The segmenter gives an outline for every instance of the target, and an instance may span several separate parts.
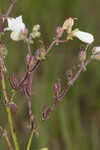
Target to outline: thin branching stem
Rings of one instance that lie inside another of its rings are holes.
[[[6,18],[9,16],[13,8],[15,3],[16,3],[16,0],[12,0],[11,4],[10,5],[6,14],[5,17]]]
[[[32,140],[34,134],[34,130],[32,130],[29,138],[26,150],[30,150],[31,146]]]
[[[50,108],[47,110],[49,110],[48,113],[43,120],[41,120],[40,124],[36,127],[37,128],[33,130],[33,134],[31,131],[31,133],[28,143],[29,146],[26,147],[30,148],[26,150],[30,150],[32,139],[33,135],[34,132],[38,132],[36,131],[40,128],[41,124],[49,118],[51,114],[54,110],[58,102],[60,102],[64,96],[65,96],[72,85],[73,85],[80,75],[80,74],[84,69],[83,65],[82,67],[81,65],[79,69],[77,72],[74,77],[70,80],[62,92],[59,96],[55,97],[54,101]],[[84,65],[85,67],[93,60],[91,58],[88,58]]]
[[[11,113],[11,109],[8,105],[4,105],[6,106],[6,110],[8,115],[8,120],[11,132],[11,133],[15,147],[16,150],[19,150],[19,145],[17,140],[16,133],[14,131],[12,118]],[[1,78],[2,91],[4,100],[5,103],[9,103],[9,101],[6,91],[6,87],[5,83],[4,74],[2,70],[0,70]]]

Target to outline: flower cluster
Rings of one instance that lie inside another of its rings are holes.
[[[7,18],[8,23],[8,27],[3,30],[6,31],[11,30],[12,31],[10,35],[11,39],[17,41],[25,39],[27,35],[27,31],[28,32],[26,28],[24,22],[23,24],[22,16],[20,16],[16,18]]]
[[[94,42],[94,36],[92,34],[85,32],[81,31],[78,29],[76,29],[72,30],[72,28],[74,25],[74,20],[76,19],[70,18],[69,18],[65,20],[63,25],[61,26],[63,27],[57,27],[56,34],[57,37],[61,37],[65,29],[68,35],[67,39],[73,39],[71,38],[76,37],[83,42],[86,43],[90,44]],[[27,36],[28,30],[26,28],[25,24],[23,23],[22,16],[20,16],[16,18],[7,18],[8,23],[8,27],[3,30],[6,31],[10,30],[12,31],[10,35],[11,39],[16,40],[14,41],[24,40]],[[38,24],[36,25],[34,25],[32,31],[32,33],[30,35],[33,39],[39,37],[40,37],[40,31],[39,33],[40,25]]]
[[[79,39],[80,40],[85,43],[90,44],[94,42],[94,36],[92,34],[85,32],[81,31],[78,29],[73,29],[75,30],[72,29],[74,25],[74,20],[76,19],[70,18],[69,18],[65,20],[62,26],[63,27],[57,27],[56,32],[56,36],[57,38],[61,37],[64,31],[66,31],[68,35],[67,38],[67,40],[73,39],[73,37],[75,37]]]
[[[8,27],[3,30],[6,31],[11,30],[12,31],[10,35],[11,39],[15,41],[24,40],[26,40],[27,39],[28,29],[27,29],[25,24],[24,23],[22,19],[22,16],[18,16],[20,17],[12,18],[7,18],[8,26]],[[38,24],[36,25],[34,25],[32,31],[32,33],[30,33],[29,38],[32,43],[32,38],[35,39],[35,38],[39,38],[41,34],[39,31],[40,27],[40,25]]]

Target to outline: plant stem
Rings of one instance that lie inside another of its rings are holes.
[[[14,7],[14,5],[16,2],[16,0],[12,0],[12,2],[11,3],[5,16],[7,16],[4,18],[7,18],[11,12],[13,7]]]
[[[31,145],[33,136],[34,134],[34,129],[33,131],[32,129],[31,134],[28,141],[27,148],[26,150],[30,150]]]
[[[91,57],[89,58],[88,59],[85,63],[83,67],[83,65],[81,65],[79,69],[73,78],[69,81],[67,85],[62,92],[57,98],[56,96],[57,101],[59,101],[63,98],[70,88],[78,78],[80,75],[80,74],[84,69],[84,67],[85,67],[92,61]]]
[[[34,65],[31,70],[28,71],[30,72],[27,71],[24,77],[20,83],[18,87],[19,88],[23,85],[26,80],[28,76],[28,73],[31,72],[35,71],[35,69],[37,69],[40,64],[40,60],[37,60],[37,61]],[[65,40],[61,40],[55,39],[57,40],[52,41],[50,45],[48,47],[46,51],[46,55],[48,55],[48,54],[51,50],[55,43],[65,43],[69,41]],[[30,48],[29,43],[27,43],[28,47],[28,51],[30,51]],[[26,42],[27,42],[27,41],[26,40]]]
[[[19,145],[18,144],[16,135],[14,131],[12,118],[11,114],[11,110],[9,106],[6,105],[6,109],[8,116],[8,120],[11,132],[11,133],[15,147],[16,150],[19,150]],[[7,104],[8,104],[9,100],[6,92],[6,87],[5,83],[4,74],[2,70],[0,70],[1,76],[2,92],[3,93],[4,103]]]
[[[9,108],[7,105],[6,110],[8,114],[8,120],[11,132],[13,140],[15,147],[16,150],[19,150],[19,147],[16,135],[14,131],[12,118],[11,115],[11,111],[10,106]]]
[[[8,143],[9,149],[9,150],[13,150],[13,148],[7,135],[5,136],[4,136],[7,143]]]
[[[12,144],[11,143],[8,137],[7,132],[6,130],[1,127],[1,126],[0,124],[0,129],[2,133],[2,134],[4,137],[9,147],[9,150],[13,150]]]
[[[12,90],[12,94],[10,100],[12,102],[17,92],[14,90]]]

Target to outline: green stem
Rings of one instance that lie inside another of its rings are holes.
[[[25,150],[30,150],[31,145],[33,136],[34,134],[34,130],[32,130],[31,133],[27,146],[27,149]]]
[[[16,91],[14,90],[12,90],[12,94],[10,100],[11,103],[13,101],[16,94]]]
[[[6,105],[6,109],[8,116],[8,120],[11,132],[11,133],[15,147],[16,150],[19,150],[19,147],[16,135],[14,131],[12,118],[11,113],[11,108],[7,106]],[[2,91],[4,99],[4,102],[8,104],[9,102],[9,101],[6,91],[6,84],[5,83],[4,74],[2,70],[0,70],[1,75],[1,79]]]
[[[16,150],[19,150],[19,145],[18,144],[16,135],[14,131],[12,118],[11,115],[11,111],[10,106],[9,108],[7,105],[6,110],[8,114],[8,120],[11,132],[14,143],[15,147]]]
[[[9,150],[13,150],[13,148],[7,135],[5,136],[4,136],[7,143],[8,143],[9,149]]]

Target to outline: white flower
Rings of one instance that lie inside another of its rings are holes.
[[[92,34],[78,30],[74,32],[73,35],[74,36],[78,38],[80,40],[85,43],[91,44],[94,40],[94,36]]]
[[[98,47],[94,47],[92,51],[92,54],[95,54],[100,53],[100,46],[96,46]]]
[[[3,30],[6,31],[11,30],[12,31],[10,35],[11,39],[16,40],[14,41],[22,40],[20,36],[23,32],[24,34],[24,32],[26,28],[24,22],[23,24],[22,16],[20,16],[16,18],[7,18],[8,26],[8,27]]]
[[[22,16],[20,16],[16,18],[7,18],[8,23],[8,27],[3,30],[5,31],[10,30],[14,32],[20,32],[24,30],[25,29],[25,25],[22,20]]]

